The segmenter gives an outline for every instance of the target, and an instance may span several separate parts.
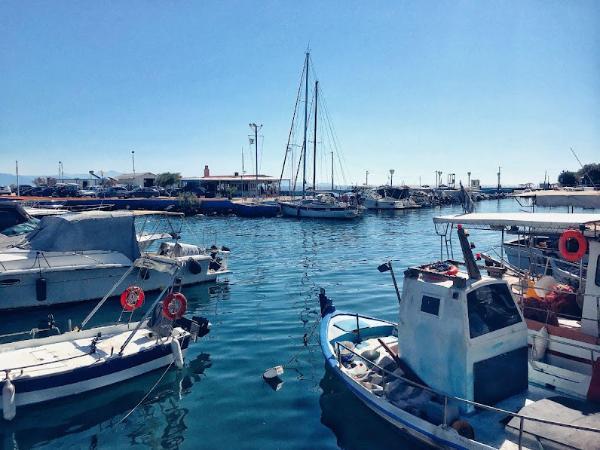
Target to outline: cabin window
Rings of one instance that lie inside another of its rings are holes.
[[[469,326],[471,339],[515,324],[521,321],[521,317],[506,284],[493,284],[478,288],[467,295]]]
[[[430,314],[437,316],[439,315],[439,311],[440,299],[424,295],[422,298],[421,311]]]
[[[596,266],[595,280],[595,284],[598,286],[600,286],[600,254],[597,259]]]

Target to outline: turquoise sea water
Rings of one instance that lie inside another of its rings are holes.
[[[189,302],[188,314],[208,316],[213,326],[211,333],[189,349],[184,370],[171,370],[145,402],[124,421],[119,422],[141,399],[163,372],[157,371],[113,387],[39,406],[19,409],[13,423],[0,422],[3,448],[79,448],[284,449],[344,448],[349,449],[420,448],[417,444],[397,432],[351,396],[331,375],[327,374],[318,341],[318,288],[323,286],[338,308],[392,320],[396,317],[396,299],[389,274],[377,272],[377,265],[392,258],[399,278],[407,266],[439,259],[441,242],[434,232],[432,216],[462,212],[459,206],[442,208],[366,214],[364,218],[353,222],[319,221],[288,219],[245,219],[234,217],[189,217],[183,236],[184,242],[204,243],[209,235],[216,234],[218,243],[231,248],[230,268],[234,273],[221,282],[194,286],[184,290]],[[26,313],[4,314],[1,331],[32,328],[48,311],[44,309]],[[64,329],[69,318],[78,323],[95,304],[87,303],[52,310],[59,324]],[[276,391],[263,381],[262,374],[267,368],[281,364],[286,367],[282,386]],[[515,211],[520,207],[512,200],[479,202],[477,211]],[[481,252],[499,245],[499,237],[492,233],[473,233],[472,237]],[[107,321],[119,315],[119,306],[114,302],[103,309],[98,321]]]

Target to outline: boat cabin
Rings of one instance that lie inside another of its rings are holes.
[[[438,264],[411,268],[406,271],[399,311],[398,342],[400,356],[407,364],[428,386],[451,395],[486,404],[494,404],[527,388],[528,353],[527,342],[527,327],[506,282],[488,277],[472,279],[462,271],[447,275],[446,264],[451,267],[450,272],[457,268],[451,263],[445,263],[443,267]]]

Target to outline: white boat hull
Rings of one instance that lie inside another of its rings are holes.
[[[352,219],[360,217],[360,210],[353,208],[338,208],[334,207],[330,208],[308,208],[300,206],[285,204],[281,205],[283,215],[288,217],[309,218],[338,219]]]
[[[108,292],[131,266],[122,264],[107,264],[103,265],[75,266],[70,268],[64,267],[56,267],[51,270],[33,270],[17,272],[11,271],[0,273],[0,310],[45,306],[78,302],[100,298],[104,293]],[[171,275],[164,272],[149,270],[144,280],[140,275],[140,271],[136,268],[131,273],[121,284],[114,294],[118,295],[129,285],[137,285],[146,291],[158,290],[171,283]],[[217,280],[218,276],[229,273],[226,269],[215,272],[208,270],[208,260],[200,259],[198,261],[202,268],[199,274],[192,273],[187,265],[182,270],[182,285],[189,285]],[[46,279],[46,298],[38,301],[37,283],[40,278]]]

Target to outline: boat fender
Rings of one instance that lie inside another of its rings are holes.
[[[184,315],[187,308],[187,300],[185,296],[181,293],[171,293],[163,300],[163,304],[162,311],[164,317],[171,320],[175,320],[180,318]]]
[[[539,361],[544,358],[548,346],[548,342],[549,334],[547,329],[544,325],[535,335],[532,336],[532,360]]]
[[[7,370],[4,385],[2,389],[2,395],[3,417],[4,419],[9,421],[13,419],[16,415],[16,392],[14,384],[11,381],[8,371]]]
[[[576,262],[582,259],[587,250],[587,241],[584,235],[580,231],[571,229],[572,230],[567,230],[562,233],[559,239],[559,250],[561,254],[567,261]]]
[[[173,337],[171,341],[171,348],[173,355],[175,364],[178,369],[182,369],[184,366],[184,362],[182,350],[179,341],[176,337]]]
[[[38,301],[45,301],[47,298],[47,281],[45,278],[39,277],[41,278],[36,279],[36,297]]]
[[[452,428],[456,430],[459,435],[468,439],[475,440],[475,433],[473,428],[470,423],[465,420],[459,420],[454,421],[451,425]]]
[[[188,263],[188,268],[191,273],[195,275],[200,274],[202,271],[202,266],[199,262],[192,258],[189,258]]]

